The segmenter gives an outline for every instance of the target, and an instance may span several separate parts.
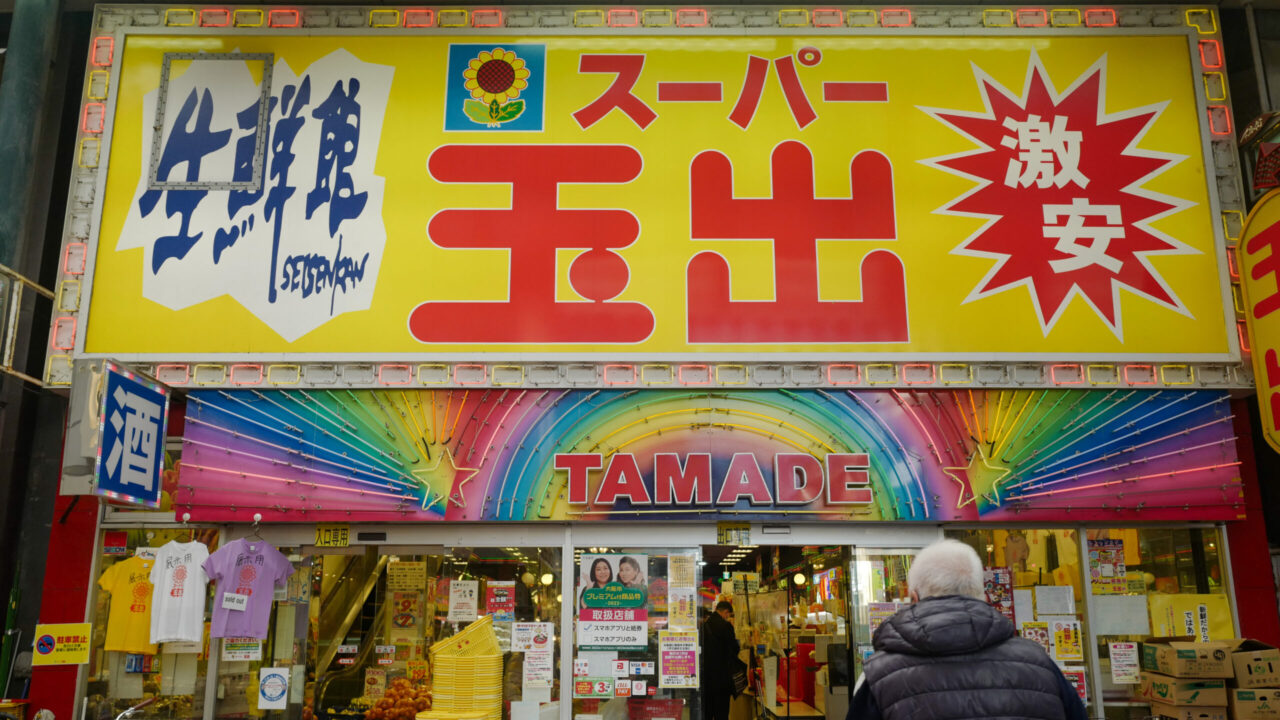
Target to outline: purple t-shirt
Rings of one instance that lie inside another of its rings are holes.
[[[273,546],[262,540],[251,541],[241,538],[228,543],[208,557],[201,565],[209,578],[217,582],[212,615],[211,637],[251,637],[261,639],[267,636],[275,586],[285,586],[294,569],[287,559]],[[226,605],[228,594],[244,596],[244,609],[229,609]]]

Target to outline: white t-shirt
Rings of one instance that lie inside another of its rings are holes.
[[[199,541],[184,543],[171,541],[158,549],[150,580],[154,586],[151,619],[151,642],[202,642],[208,578],[202,564],[209,554],[207,547]]]

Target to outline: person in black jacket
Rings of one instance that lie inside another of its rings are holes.
[[[928,546],[916,557],[907,575],[912,604],[896,613],[877,629],[872,639],[876,653],[865,662],[846,720],[875,720],[987,718],[1049,720],[1087,720],[1085,708],[1075,690],[1039,644],[1019,636],[1010,620],[986,603],[981,561],[971,547],[950,539]]]
[[[702,626],[702,698],[705,720],[728,720],[730,704],[734,688],[732,678],[732,660],[739,654],[739,645],[732,622],[734,615],[732,604],[727,601],[720,601]]]

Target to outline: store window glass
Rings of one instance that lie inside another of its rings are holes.
[[[945,535],[970,545],[983,561],[988,601],[1013,621],[1022,635],[1041,644],[1077,690],[1092,716],[1097,715],[1092,704],[1089,670],[1093,649],[1086,640],[1089,636],[1087,609],[1078,534],[1072,529],[982,529],[978,530],[946,530]]]
[[[893,549],[885,548],[868,549],[855,548],[849,565],[853,615],[852,634],[855,678],[860,675],[863,662],[873,654],[872,636],[881,623],[910,603],[907,574],[918,549],[912,548]]]
[[[211,635],[220,641],[214,646],[218,654],[214,718],[267,717],[297,719],[303,715],[304,692],[309,676],[305,658],[308,651],[308,612],[313,586],[313,557],[303,555],[298,547],[276,547],[255,534],[225,543],[222,553],[214,553],[207,564],[213,589],[210,617]]]
[[[1190,636],[1199,640],[1229,639],[1236,636],[1224,577],[1220,535],[1214,528],[1143,529],[1101,529],[1088,531],[1089,589],[1093,597],[1095,648],[1100,661],[1105,714],[1108,720],[1125,720],[1148,717],[1149,705],[1134,697],[1139,684],[1139,642],[1146,636]]]
[[[85,717],[94,720],[109,720],[131,707],[141,705],[134,717],[177,719],[203,716],[209,643],[208,591],[200,566],[206,557],[218,549],[217,530],[197,528],[141,528],[105,530],[101,536],[101,553],[90,621],[88,678]]]
[[[703,546],[704,571],[700,588],[703,664],[708,673],[713,650],[705,626],[713,620],[717,601],[727,600],[733,608],[729,619],[740,648],[739,659],[748,671],[746,692],[729,702],[730,720],[750,718],[807,720],[822,718],[841,720],[846,716],[849,681],[850,652],[849,637],[851,611],[849,548],[841,546],[743,545]],[[704,681],[703,706],[713,702],[711,684]]]
[[[573,716],[601,716],[615,720],[650,720],[654,718],[693,720],[700,718],[699,614],[707,611],[702,598],[717,597],[719,586],[702,584],[700,548],[577,547],[571,571],[573,613],[575,620],[572,702]]]
[[[561,579],[561,554],[559,548],[512,547],[494,548],[369,548],[343,553],[319,554],[313,563],[306,666],[312,669],[300,720],[412,720],[419,715],[485,720],[558,718]]]

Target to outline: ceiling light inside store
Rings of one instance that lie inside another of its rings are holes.
[[[551,585],[554,580],[554,576],[550,573],[544,573],[541,577],[541,581],[542,585],[547,586]]]

